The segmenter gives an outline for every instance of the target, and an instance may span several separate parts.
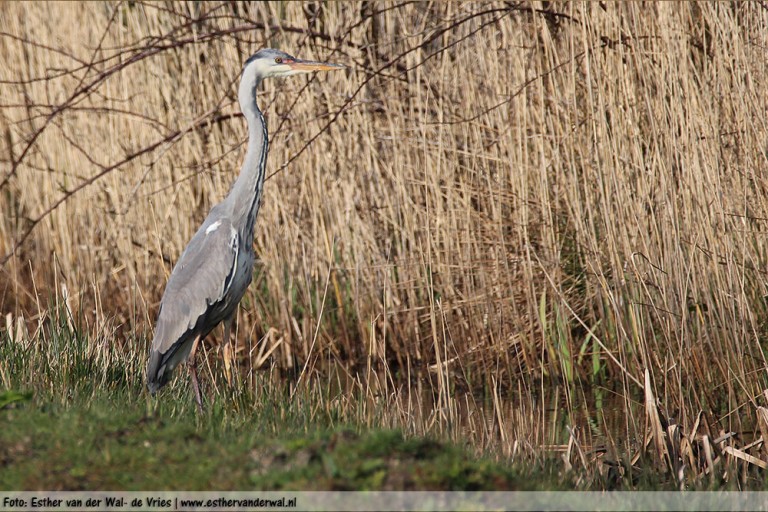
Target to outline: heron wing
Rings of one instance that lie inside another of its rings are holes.
[[[165,361],[186,342],[189,335],[196,335],[205,328],[204,324],[213,306],[225,299],[236,271],[240,246],[239,237],[229,218],[218,217],[211,215],[192,238],[172,271],[162,298],[152,349],[162,355],[161,360]]]

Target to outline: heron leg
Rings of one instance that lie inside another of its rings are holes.
[[[202,413],[202,402],[199,384],[197,376],[196,359],[196,351],[201,338],[199,334],[193,342],[192,348],[188,358],[188,366],[190,371],[194,394],[199,414]]]
[[[233,383],[234,361],[234,352],[233,348],[230,344],[231,326],[234,314],[233,316],[228,318],[223,321],[224,330],[223,351],[223,355],[225,370],[225,377],[229,386],[231,387]]]

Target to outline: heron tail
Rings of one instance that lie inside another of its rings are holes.
[[[166,366],[163,362],[162,354],[159,351],[151,350],[149,360],[147,367],[147,386],[151,394],[154,395],[161,387],[165,385],[168,379],[166,373]]]

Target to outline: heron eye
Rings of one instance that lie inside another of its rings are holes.
[[[279,57],[277,57],[274,59],[275,63],[279,64],[283,62],[283,59]]]

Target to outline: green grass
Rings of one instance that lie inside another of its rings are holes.
[[[220,401],[208,405],[203,415],[198,417],[190,396],[167,396],[159,403],[148,403],[125,389],[72,397],[64,403],[37,398],[16,400],[0,411],[0,489],[106,490],[237,490],[241,489],[340,490],[462,489],[479,490],[550,488],[559,484],[544,473],[533,483],[505,464],[472,457],[458,447],[431,439],[405,437],[394,430],[362,430],[354,425],[332,428],[326,418],[313,421],[288,405],[262,403],[245,413],[236,413]]]
[[[0,489],[128,490],[155,489],[167,490],[244,489],[336,490],[459,489],[484,490],[530,488],[530,484],[508,467],[488,460],[471,458],[459,448],[428,439],[404,438],[399,432],[379,430],[357,433],[352,428],[330,429],[317,425],[287,423],[281,436],[267,434],[260,423],[264,416],[257,413],[238,422],[224,421],[217,410],[196,419],[194,411],[175,417],[167,417],[161,413],[148,417],[137,404],[129,408],[102,398],[89,403],[66,406],[32,402],[0,412],[4,428],[0,434]]]
[[[211,382],[203,381],[208,397],[203,415],[197,414],[184,371],[154,399],[144,390],[142,368],[144,356],[136,339],[121,348],[105,339],[90,340],[67,328],[66,324],[53,317],[33,340],[14,341],[5,333],[0,333],[0,371],[5,389],[0,392],[0,489],[11,490],[204,490],[277,489],[346,490],[448,490],[547,489],[561,486],[558,475],[541,467],[535,479],[506,463],[471,455],[466,449],[435,439],[403,436],[398,430],[366,429],[363,421],[348,420],[350,413],[329,405],[332,401],[317,390],[290,394],[290,389],[265,377],[259,397],[240,390],[216,393]]]

